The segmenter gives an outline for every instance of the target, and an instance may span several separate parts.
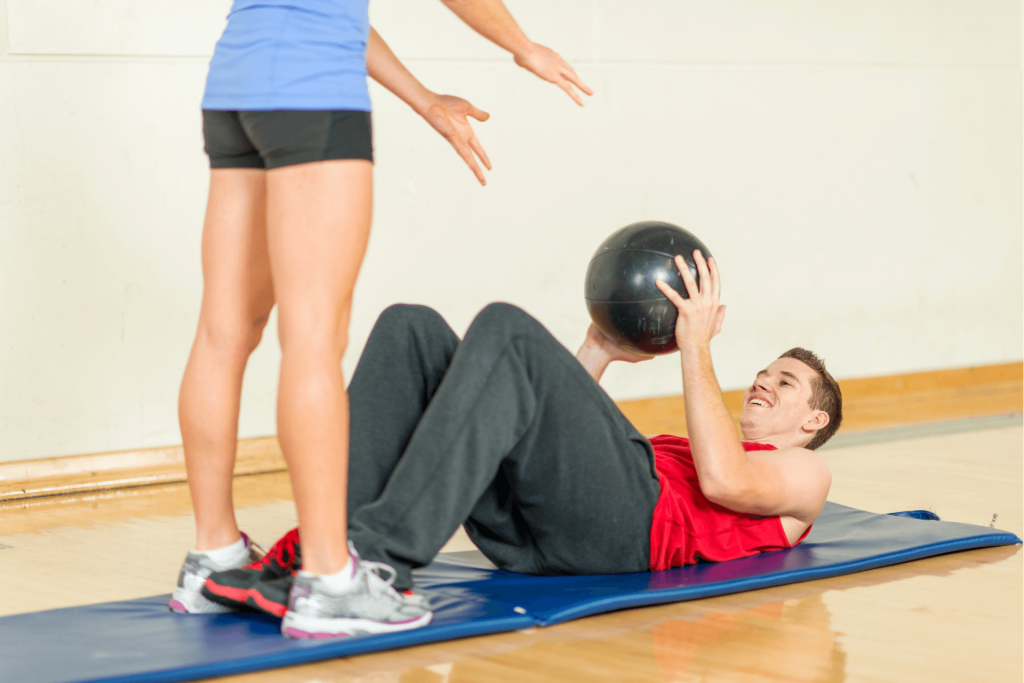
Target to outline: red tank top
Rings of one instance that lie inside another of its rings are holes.
[[[671,435],[663,435],[651,438],[661,491],[653,514],[650,539],[650,570],[658,571],[702,561],[724,561],[791,547],[778,516],[763,517],[734,511],[710,502],[701,491],[688,439]],[[776,450],[772,445],[748,442],[742,442],[745,451]],[[809,527],[797,542],[802,541],[810,531]]]

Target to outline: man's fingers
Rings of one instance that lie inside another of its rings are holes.
[[[700,293],[699,288],[690,271],[688,265],[683,257],[677,255],[675,258],[675,263],[679,271],[688,294],[689,298],[696,299]]]
[[[469,115],[478,120],[482,122],[486,121],[490,118],[490,114],[484,111],[479,109],[472,105],[470,105]]]
[[[710,256],[708,258],[708,266],[711,274],[712,290],[713,299],[717,302],[720,298],[721,288],[721,281],[716,260]]]
[[[720,305],[716,313],[715,330],[716,335],[721,331],[724,320],[726,313],[726,305]]]
[[[682,296],[680,296],[678,292],[669,285],[663,281],[657,279],[656,285],[663,294],[678,308],[686,304]]]
[[[694,262],[698,271],[699,283],[699,289],[701,294],[706,296],[712,293],[713,286],[711,283],[711,276],[706,262],[700,250],[695,250],[693,253]]]

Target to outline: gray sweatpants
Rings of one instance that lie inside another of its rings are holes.
[[[422,306],[395,305],[383,311],[372,332],[350,383],[351,424],[348,534],[363,558],[386,562],[397,569],[396,588],[412,586],[411,569],[428,564],[461,523],[481,551],[501,569],[532,574],[626,573],[648,570],[650,525],[659,490],[651,446],[568,351],[537,321],[513,305],[491,304],[476,317],[462,342],[437,312]]]

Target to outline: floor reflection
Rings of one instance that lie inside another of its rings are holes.
[[[786,601],[764,604],[741,611],[712,610],[695,619],[670,619],[643,631],[634,631],[594,640],[540,641],[511,653],[503,653],[484,658],[472,657],[448,664],[409,668],[402,672],[377,673],[346,680],[356,683],[465,683],[499,679],[506,681],[591,681],[595,682],[648,681],[663,683],[745,683],[770,680],[803,683],[838,683],[845,680],[846,656],[831,628],[831,615],[819,594]]]
[[[740,612],[714,611],[697,621],[672,620],[655,627],[652,632],[653,650],[661,680],[666,683],[713,682],[737,683],[764,679],[766,675],[780,680],[811,683],[831,683],[844,681],[846,657],[831,626],[831,616],[820,595],[812,595],[801,599],[766,604]]]

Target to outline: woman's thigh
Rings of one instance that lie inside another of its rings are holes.
[[[317,162],[288,166],[267,171],[267,216],[270,262],[279,310],[280,335],[283,352],[288,355],[290,347],[302,350],[303,355],[327,353],[340,357],[346,345],[351,296],[367,245],[372,213],[372,164],[365,160],[348,159]]]
[[[275,300],[267,244],[265,171],[243,168],[228,169],[216,169],[211,172],[209,195],[202,240],[202,259],[204,286],[200,327],[200,333],[217,346],[251,344],[256,341]]]

